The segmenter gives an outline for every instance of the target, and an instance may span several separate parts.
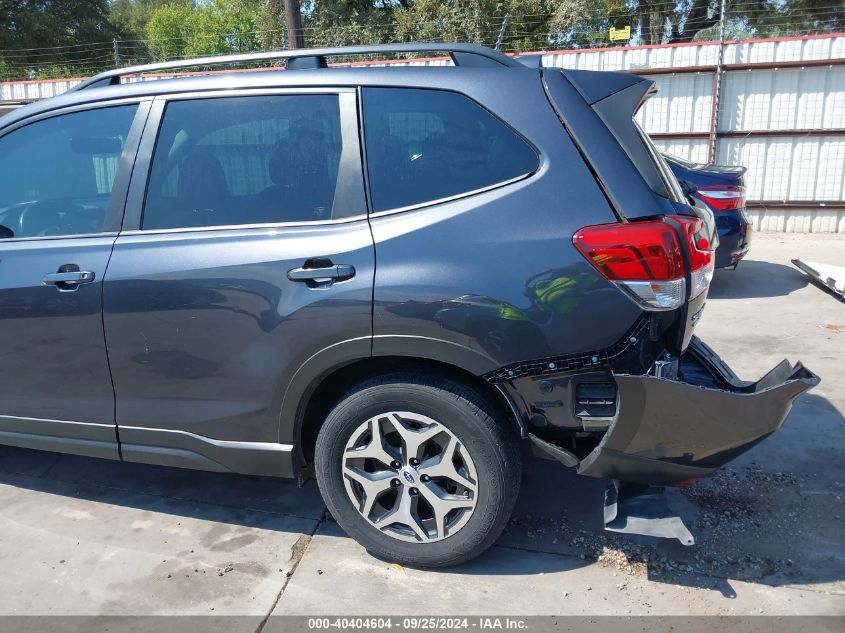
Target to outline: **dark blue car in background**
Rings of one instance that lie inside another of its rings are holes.
[[[707,204],[714,213],[719,237],[719,245],[716,251],[715,268],[735,268],[749,250],[751,238],[751,224],[745,212],[745,198],[744,175],[747,168],[740,166],[725,166],[709,164],[695,164],[664,153],[664,158],[679,181],[686,181],[694,185],[698,190],[692,195]]]

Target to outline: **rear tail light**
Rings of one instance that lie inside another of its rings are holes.
[[[681,306],[686,298],[686,282],[684,252],[678,233],[678,227],[685,239],[690,259],[691,299],[707,289],[713,274],[713,254],[703,221],[697,217],[669,216],[664,220],[654,220],[631,223],[619,223],[591,226],[579,230],[573,237],[573,244],[601,274],[620,288],[647,310],[669,310]]]
[[[706,232],[706,226],[703,220],[696,217],[684,216],[668,216],[667,220],[680,226],[686,238],[690,262],[690,300],[696,297],[708,289],[712,279],[714,270],[714,259],[713,246]]]
[[[742,208],[745,206],[745,192],[744,187],[736,185],[708,185],[699,187],[695,195],[711,207],[714,211],[723,211]]]

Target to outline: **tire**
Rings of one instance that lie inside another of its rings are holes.
[[[320,429],[315,448],[315,472],[326,507],[341,527],[375,557],[413,567],[443,567],[463,563],[477,556],[492,545],[507,524],[517,497],[521,476],[521,456],[517,431],[489,399],[472,387],[451,379],[416,372],[384,375],[359,384],[336,404]],[[424,434],[438,433],[420,451],[417,470],[408,466],[416,435],[408,442],[398,441],[397,424],[408,425]],[[384,487],[383,477],[391,476],[390,488],[375,495],[374,508],[368,518],[361,512],[369,497],[356,482],[362,469],[376,471],[365,475],[378,480],[377,487]],[[394,457],[398,450],[390,441],[407,448],[392,465],[393,478],[382,461],[354,457],[360,450],[350,444],[363,436],[362,454],[368,455],[384,446]],[[409,522],[383,523],[394,517],[397,508],[411,508],[416,489],[416,527]],[[433,491],[457,500],[453,505],[474,504],[471,508],[452,509],[445,515],[440,498],[431,496]],[[444,478],[435,477],[439,471],[427,467],[438,459],[448,464],[436,468],[455,474]],[[385,439],[373,443],[373,428]],[[376,527],[374,518],[380,513],[387,517]],[[406,473],[416,482],[412,485],[402,479]],[[424,426],[428,420],[444,428],[438,432],[436,425]],[[442,459],[449,452],[452,459]]]

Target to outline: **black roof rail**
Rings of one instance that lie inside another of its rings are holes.
[[[96,87],[119,84],[121,77],[150,72],[251,62],[260,62],[278,60],[286,60],[288,69],[303,69],[326,68],[326,57],[375,54],[441,52],[447,52],[456,66],[473,67],[524,67],[522,64],[499,52],[484,46],[472,44],[435,42],[415,43],[383,44],[304,49],[225,55],[171,61],[126,67],[102,72],[82,82],[70,90],[75,91]]]

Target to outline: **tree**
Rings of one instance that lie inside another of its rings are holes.
[[[727,0],[725,4],[725,37],[732,38],[789,35],[839,31],[845,24],[845,13],[840,5],[835,7],[835,0]],[[718,39],[721,8],[721,0],[682,0],[678,2],[655,0],[641,0],[636,7],[641,42],[648,44],[686,42]]]
[[[150,51],[154,57],[159,60],[175,59],[185,56],[187,48],[193,34],[191,23],[192,17],[190,8],[186,6],[174,5],[165,5],[156,9],[150,18],[146,27],[146,31]]]
[[[190,4],[165,4],[155,9],[147,25],[148,46],[155,59],[163,60],[260,50],[261,46],[258,36],[261,11],[259,0],[211,0],[195,7]]]
[[[680,22],[679,15],[671,24],[669,42],[688,42],[693,41],[697,34],[718,24],[720,19],[720,5],[717,6],[715,0],[693,0],[686,13],[683,17],[683,31],[679,30]]]
[[[539,47],[547,47],[549,39],[549,18],[555,7],[554,0],[416,0],[406,7],[399,7],[394,12],[396,39],[402,41],[465,41],[490,45],[495,44],[505,15],[510,15],[503,49],[508,50],[523,50]]]
[[[285,14],[287,29],[288,48],[291,49],[303,48],[305,46],[302,25],[301,7],[300,0],[284,0]]]
[[[372,2],[368,0],[320,0],[312,4],[302,17],[307,31],[306,46],[336,46],[357,44],[382,43],[392,41],[395,36],[394,11],[396,4],[387,2]]]
[[[114,66],[112,38],[118,38],[121,64],[213,54],[302,47],[406,41],[464,41],[494,45],[506,14],[509,18],[502,49],[508,51],[609,46],[609,28],[631,26],[631,43],[653,44],[717,39],[719,33],[721,0],[61,0],[59,0],[0,0],[0,77],[85,75]],[[726,0],[725,37],[734,38],[832,32],[845,30],[845,11],[841,11],[841,0]]]
[[[152,13],[146,29],[150,49],[155,59],[171,59],[204,55],[277,49],[283,46],[283,21],[281,13],[281,0],[209,0],[200,4],[186,2],[159,4]]]
[[[25,77],[52,67],[64,67],[74,74],[90,72],[108,67],[112,64],[111,41],[115,33],[108,20],[108,0],[90,0],[83,2],[72,0],[0,0],[0,48],[7,76]]]
[[[110,0],[110,5],[108,19],[116,34],[119,57],[122,65],[128,65],[151,62],[154,58],[147,42],[147,27],[155,11],[160,7],[168,5],[182,5],[188,8],[192,8],[195,0]]]
[[[633,26],[636,20],[636,13],[626,0],[558,0],[555,4],[549,23],[551,45],[560,48],[588,48],[609,45],[608,34],[611,27]]]
[[[259,35],[259,39],[262,47],[266,50],[273,50],[283,48],[284,44],[283,29],[284,21],[282,14],[282,0],[266,0],[261,7],[258,19]]]
[[[108,19],[120,39],[132,42],[137,42],[146,39],[146,28],[155,10],[162,6],[169,5],[183,5],[187,7],[193,6],[193,0],[112,0],[110,4]]]
[[[64,46],[90,43],[110,39],[114,31],[108,21],[108,0],[89,0],[85,2],[79,2],[75,0],[0,0],[0,49],[17,49]]]

